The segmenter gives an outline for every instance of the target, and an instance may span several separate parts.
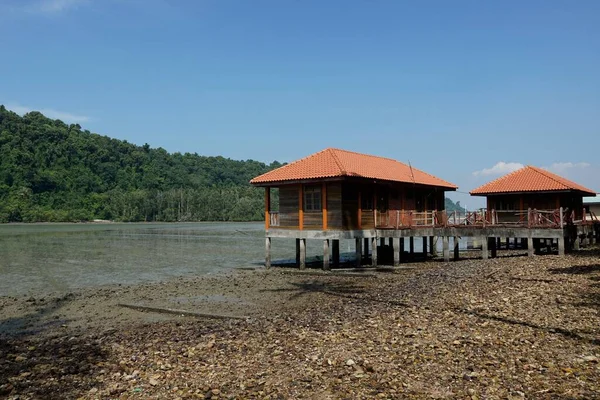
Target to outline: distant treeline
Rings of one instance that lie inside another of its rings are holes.
[[[78,125],[50,119],[38,112],[31,112],[22,117],[0,105],[0,222],[75,221],[99,219],[122,221],[240,221],[259,220],[263,218],[264,191],[250,186],[248,182],[251,178],[280,166],[276,161],[269,165],[252,160],[238,161],[220,157],[207,157],[196,154],[169,153],[162,148],[154,149],[147,145],[139,146],[123,141],[91,133]]]

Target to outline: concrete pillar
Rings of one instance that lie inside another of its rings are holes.
[[[528,256],[530,256],[530,257],[534,255],[534,248],[533,239],[530,231],[528,238],[527,237],[527,242]]]
[[[491,250],[491,254],[492,258],[496,258],[497,256],[497,250],[500,242],[500,238],[490,238],[489,242],[490,244]]]
[[[507,250],[509,250],[510,238],[506,237],[508,238],[505,238],[506,251]]]
[[[578,234],[574,239],[574,241],[573,246],[574,250],[580,250],[580,239]]]
[[[391,238],[392,242],[393,256],[393,266],[397,267],[400,263],[400,238],[394,237],[395,238]]]
[[[558,238],[558,254],[559,256],[563,256],[565,253],[565,249],[566,245],[565,240],[566,242],[566,238]]]
[[[302,238],[303,239],[299,239],[300,248],[299,267],[301,269],[305,269],[306,267],[306,239]]]
[[[409,248],[410,254],[411,259],[413,259],[414,255],[414,238],[412,235],[409,239],[409,244],[410,250]]]
[[[271,266],[271,239],[270,237],[266,237],[265,244],[265,266],[266,268],[270,268]]]
[[[454,236],[453,238],[454,252],[454,261],[458,261],[459,259],[459,238],[458,236]]]
[[[378,263],[377,256],[377,238],[375,237],[373,237],[371,241],[372,244],[371,257],[372,266],[377,266],[377,261]]]
[[[449,251],[449,237],[447,236],[443,236],[443,254],[444,260],[445,262],[449,262],[450,258]]]
[[[323,269],[325,270],[329,270],[330,268],[330,260],[329,243],[329,239],[325,239],[323,242]]]
[[[340,240],[338,239],[333,239],[332,242],[332,247],[333,265],[337,267],[338,265],[339,267],[340,259]]]
[[[482,244],[482,257],[484,260],[489,258],[488,250],[488,237],[483,237],[481,238]]]
[[[422,237],[422,245],[423,255],[425,259],[427,255],[427,248],[428,240],[426,236]]]
[[[356,261],[356,265],[359,266],[361,265],[362,255],[362,242],[361,238],[355,238],[355,251]]]
[[[299,267],[300,265],[300,239],[296,239],[296,267]]]

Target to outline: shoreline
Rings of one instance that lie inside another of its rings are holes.
[[[593,398],[600,392],[600,252],[597,248],[566,256],[506,257],[488,260],[470,259],[449,263],[438,262],[412,263],[411,268],[356,277],[339,274],[295,274],[293,269],[237,270],[227,274],[180,279],[162,283],[89,289],[59,298],[0,298],[2,317],[0,325],[7,329],[7,319],[26,323],[9,335],[0,335],[0,357],[8,361],[0,366],[0,397],[36,398],[40,397],[93,399],[109,397],[182,398],[399,398],[513,398]],[[217,320],[137,311],[116,306],[127,302],[144,306],[242,316],[250,318]]]

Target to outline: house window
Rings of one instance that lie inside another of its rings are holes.
[[[315,186],[311,187],[305,187],[304,192],[304,211],[321,211],[322,207],[321,202],[321,188]]]

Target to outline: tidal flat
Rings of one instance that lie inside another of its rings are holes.
[[[469,259],[448,263],[437,261],[411,264],[412,269],[400,269],[390,272],[368,272],[364,276],[335,273],[306,275],[287,268],[237,270],[202,276],[183,276],[163,282],[107,285],[76,290],[65,296],[1,296],[3,334],[0,343],[0,395],[9,398],[294,398],[446,398],[499,399],[512,398],[583,399],[598,398],[600,389],[600,252],[597,248],[583,250],[564,257],[548,256],[523,257],[506,254],[491,260]],[[235,316],[243,319],[216,319],[138,311],[118,306],[123,303]]]

